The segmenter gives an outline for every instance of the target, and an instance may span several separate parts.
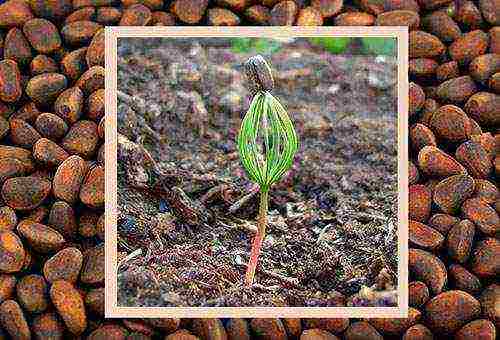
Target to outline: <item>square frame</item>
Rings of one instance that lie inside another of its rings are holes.
[[[407,26],[381,27],[240,27],[154,27],[105,27],[105,165],[105,308],[105,318],[257,318],[261,317],[272,318],[282,317],[295,318],[373,318],[403,318],[408,316],[408,137],[408,30]],[[398,226],[397,230],[398,244],[398,307],[392,307],[121,307],[117,304],[117,195],[117,39],[130,37],[147,38],[191,37],[196,38],[223,37],[280,37],[284,38],[295,37],[389,37],[397,39],[397,62],[398,88],[397,92],[398,168]]]

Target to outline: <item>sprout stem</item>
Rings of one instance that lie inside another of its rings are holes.
[[[269,188],[261,188],[260,193],[260,197],[259,214],[257,224],[257,229],[258,229],[253,241],[252,246],[250,258],[248,264],[245,280],[246,286],[252,286],[254,278],[258,260],[265,234],[267,222],[268,204],[268,196]]]

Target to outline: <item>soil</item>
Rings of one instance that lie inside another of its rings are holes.
[[[136,105],[120,100],[118,110],[119,149],[118,154],[118,249],[119,253],[118,302],[119,306],[333,306],[347,303],[353,305],[394,305],[389,301],[371,301],[354,298],[363,286],[382,291],[395,290],[397,267],[397,201],[396,58],[359,55],[332,55],[302,39],[280,42],[281,48],[268,54],[262,53],[272,66],[276,84],[274,93],[290,114],[300,138],[300,147],[293,166],[284,179],[271,188],[269,222],[253,288],[245,287],[242,283],[249,254],[258,206],[258,187],[249,181],[239,161],[234,140],[250,99],[241,65],[255,52],[237,53],[232,50],[228,39],[161,39],[121,38],[119,42],[118,90],[133,97]]]

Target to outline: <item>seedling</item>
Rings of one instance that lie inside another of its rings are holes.
[[[291,166],[298,147],[298,138],[293,125],[286,111],[277,99],[271,94],[274,84],[270,68],[262,56],[258,55],[249,59],[245,64],[245,72],[249,80],[254,95],[249,108],[243,119],[237,139],[238,148],[241,161],[250,180],[258,184],[260,189],[260,196],[259,213],[257,223],[257,233],[253,240],[250,258],[247,269],[245,280],[246,285],[252,285],[259,256],[266,231],[268,207],[268,196],[270,187],[279,181],[285,173]]]

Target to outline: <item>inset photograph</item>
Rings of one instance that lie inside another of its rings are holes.
[[[106,150],[106,316],[113,316],[190,317],[227,316],[235,317],[282,316],[405,316],[407,311],[407,179],[408,175],[407,130],[407,30],[395,28],[322,30],[301,28],[273,29],[238,28],[213,31],[195,28],[147,28],[109,28],[106,32],[106,138],[110,143]]]

